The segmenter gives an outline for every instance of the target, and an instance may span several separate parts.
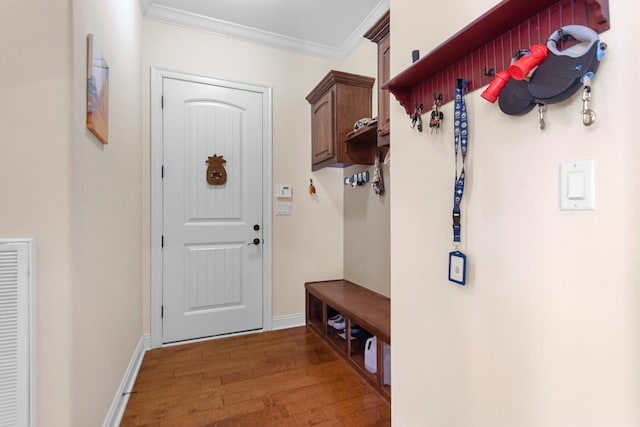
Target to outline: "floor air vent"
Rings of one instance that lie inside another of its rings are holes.
[[[34,425],[33,398],[34,389],[33,366],[33,305],[33,241],[4,241],[0,240],[0,426],[28,427]]]

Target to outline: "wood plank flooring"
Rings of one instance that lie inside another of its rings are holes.
[[[324,426],[390,426],[390,405],[320,338],[305,327],[294,328],[151,350],[146,353],[120,426],[142,426],[165,427],[215,426],[270,427],[319,425]]]

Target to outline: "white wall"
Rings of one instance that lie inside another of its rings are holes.
[[[312,173],[310,163],[310,107],[305,97],[326,74],[331,69],[355,72],[365,69],[375,76],[375,46],[364,39],[348,61],[340,63],[262,46],[206,32],[193,30],[149,20],[143,20],[143,99],[149,99],[149,68],[152,66],[205,76],[273,87],[273,179],[274,187],[281,183],[293,186],[293,215],[273,217],[273,316],[304,313],[304,281],[343,278],[343,189],[341,169],[325,168]],[[145,331],[149,330],[150,303],[149,252],[145,254],[144,304]],[[145,103],[144,116],[143,176],[149,176],[149,106]],[[145,181],[143,198],[144,212],[145,248],[149,245],[150,237],[148,233],[150,212],[149,182]],[[311,197],[307,191],[310,177],[316,186],[317,194]],[[364,65],[357,58],[373,62]]]
[[[509,117],[479,97],[480,90],[467,96],[471,130],[463,216],[463,250],[469,258],[468,285],[462,288],[447,281],[447,255],[450,250],[453,163],[452,104],[444,106],[445,130],[439,137],[420,136],[409,129],[407,116],[397,102],[392,102],[393,183],[391,213],[393,372],[393,423],[400,426],[630,426],[640,425],[639,258],[639,227],[635,217],[640,206],[634,186],[640,177],[632,89],[640,62],[634,40],[638,3],[627,0],[611,3],[612,29],[600,36],[610,47],[594,81],[593,106],[599,117],[590,129],[581,124],[579,95],[562,104],[548,106],[547,129],[539,132],[535,111],[524,117]],[[392,76],[409,66],[411,50],[428,51],[494,5],[495,1],[440,3],[435,20],[430,5],[403,0],[392,0]],[[596,211],[568,212],[559,210],[559,163],[579,159],[595,159],[597,204]],[[415,33],[427,24],[430,31]]]
[[[37,418],[41,425],[71,425],[71,354],[70,255],[71,107],[68,101],[71,95],[70,0],[42,2],[37,9],[27,2],[12,0],[3,2],[0,18],[0,47],[4,60],[4,66],[0,68],[0,193],[0,238],[36,238],[36,335],[37,349],[36,370],[37,388],[36,392]]]
[[[71,171],[72,175],[71,225],[72,233],[72,357],[73,369],[72,380],[73,426],[97,426],[104,420],[142,333],[142,275],[141,130],[141,15],[138,3],[126,0],[84,0],[73,2],[73,90]],[[93,33],[95,42],[99,45],[109,66],[109,144],[104,146],[85,127],[86,101],[86,33]]]

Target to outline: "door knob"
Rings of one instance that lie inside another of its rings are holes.
[[[259,245],[261,242],[262,241],[258,238],[254,238],[252,242],[248,243],[248,245]]]

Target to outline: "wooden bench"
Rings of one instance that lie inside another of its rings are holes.
[[[363,287],[346,280],[334,280],[330,281],[310,282],[305,283],[306,307],[305,313],[307,326],[322,337],[372,385],[378,390],[383,397],[390,401],[391,393],[389,363],[384,361],[389,358],[391,341],[390,332],[390,299]],[[375,373],[369,372],[365,366],[365,347],[366,337],[375,336],[377,345],[376,352],[376,362],[377,368]],[[328,319],[337,314],[342,314],[345,319],[345,328],[342,332],[328,325]],[[351,330],[356,327],[362,331],[351,339],[344,338],[351,336]]]

